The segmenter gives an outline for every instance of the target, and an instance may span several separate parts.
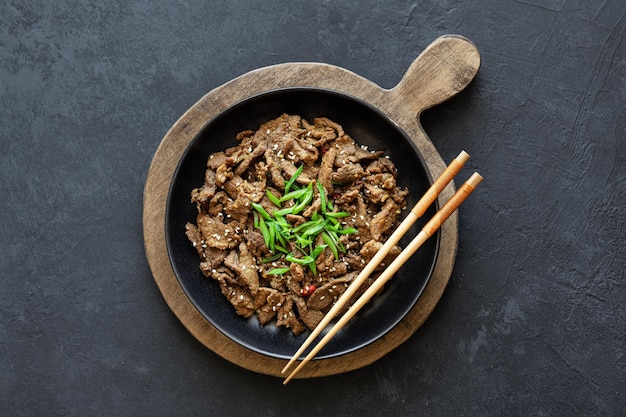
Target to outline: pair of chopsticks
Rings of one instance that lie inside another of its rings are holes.
[[[451,180],[456,176],[470,156],[463,150],[449,165],[435,181],[377,253],[369,262],[312,332],[280,373],[286,373],[309,346],[348,302],[375,269],[410,228],[425,212]],[[474,173],[441,208],[423,228],[420,232],[349,309],[300,363],[282,383],[287,384],[334,336],[393,276],[427,239],[435,233],[447,219],[463,202],[483,179],[480,174]]]

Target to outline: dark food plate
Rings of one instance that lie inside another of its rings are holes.
[[[324,116],[342,125],[345,131],[359,144],[366,145],[372,150],[384,150],[398,168],[398,184],[409,189],[408,206],[401,218],[408,212],[432,183],[423,160],[415,145],[401,129],[377,109],[359,99],[337,92],[316,88],[286,88],[259,94],[232,106],[209,122],[191,142],[181,158],[171,183],[166,210],[166,244],[173,270],[184,292],[197,309],[209,322],[230,339],[253,351],[276,358],[289,359],[311,332],[307,331],[297,337],[287,328],[274,326],[273,322],[261,326],[255,316],[247,319],[237,315],[234,308],[222,294],[217,283],[200,273],[198,256],[185,235],[185,223],[195,221],[197,213],[195,205],[190,202],[191,190],[202,185],[209,154],[237,145],[235,134],[247,129],[257,130],[261,124],[285,113],[299,115],[310,121],[317,117]],[[379,295],[348,323],[318,355],[317,360],[343,355],[372,343],[393,328],[415,304],[427,283],[434,267],[438,251],[439,233],[427,242],[402,268]],[[418,222],[400,243],[403,248],[418,232],[423,222]],[[435,213],[432,206],[423,218],[428,219]]]

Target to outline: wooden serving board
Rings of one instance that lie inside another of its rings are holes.
[[[461,36],[449,35],[436,39],[411,65],[398,85],[391,89],[384,89],[368,80],[342,68],[322,63],[287,63],[259,69],[241,76],[211,91],[190,108],[167,132],[155,154],[149,170],[144,191],[143,225],[146,255],[156,282],[167,304],[187,329],[204,345],[225,359],[246,369],[268,375],[278,376],[286,361],[255,352],[231,340],[215,328],[199,313],[185,294],[174,274],[168,255],[165,232],[166,203],[172,177],[185,149],[204,126],[222,111],[251,96],[274,89],[292,87],[315,87],[333,90],[357,97],[379,109],[404,130],[415,143],[422,156],[431,177],[436,178],[445,168],[445,163],[420,125],[419,117],[424,110],[445,101],[465,88],[477,73],[480,63],[479,53],[471,42]],[[331,375],[356,369],[371,364],[407,340],[423,323],[431,313],[442,295],[451,275],[458,243],[458,221],[455,213],[442,227],[440,244],[433,273],[423,293],[415,305],[397,326],[375,342],[343,356],[312,361],[298,374],[299,379]],[[454,193],[454,185],[450,184],[439,197],[440,206]]]

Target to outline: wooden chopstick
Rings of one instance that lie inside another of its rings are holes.
[[[391,250],[410,228],[420,216],[421,217],[442,191],[461,169],[470,156],[467,152],[462,151],[440,175],[413,208],[402,223],[398,227],[381,248],[354,280],[335,304],[316,327],[283,369],[280,373],[285,373],[338,313],[343,308],[380,263],[381,263]]]
[[[389,281],[398,270],[417,250],[427,239],[435,233],[448,218],[463,202],[474,190],[483,178],[480,174],[474,173],[429,221],[411,242],[348,310],[329,331],[324,337],[311,351],[288,377],[284,380],[283,384],[287,384],[334,336],[367,302],[381,290],[386,282]]]

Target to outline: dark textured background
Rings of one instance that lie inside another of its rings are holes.
[[[295,1],[25,1],[5,0],[0,6],[0,389],[2,415],[214,415],[308,416],[505,415],[625,415],[626,405],[625,177],[626,91],[625,7],[622,0],[363,1],[354,3]],[[455,32],[471,39],[481,51],[483,65],[476,79],[460,96],[423,114],[423,125],[447,162],[464,148],[473,156],[466,171],[478,169],[487,179],[460,212],[460,247],[451,282],[433,315],[409,341],[373,365],[348,374],[281,385],[279,379],[254,374],[226,362],[198,343],[167,308],[152,278],[142,248],[142,192],[151,157],[170,125],[203,94],[236,76],[265,65],[293,61],[319,61],[343,66],[389,89],[396,84],[412,60],[437,36]]]

